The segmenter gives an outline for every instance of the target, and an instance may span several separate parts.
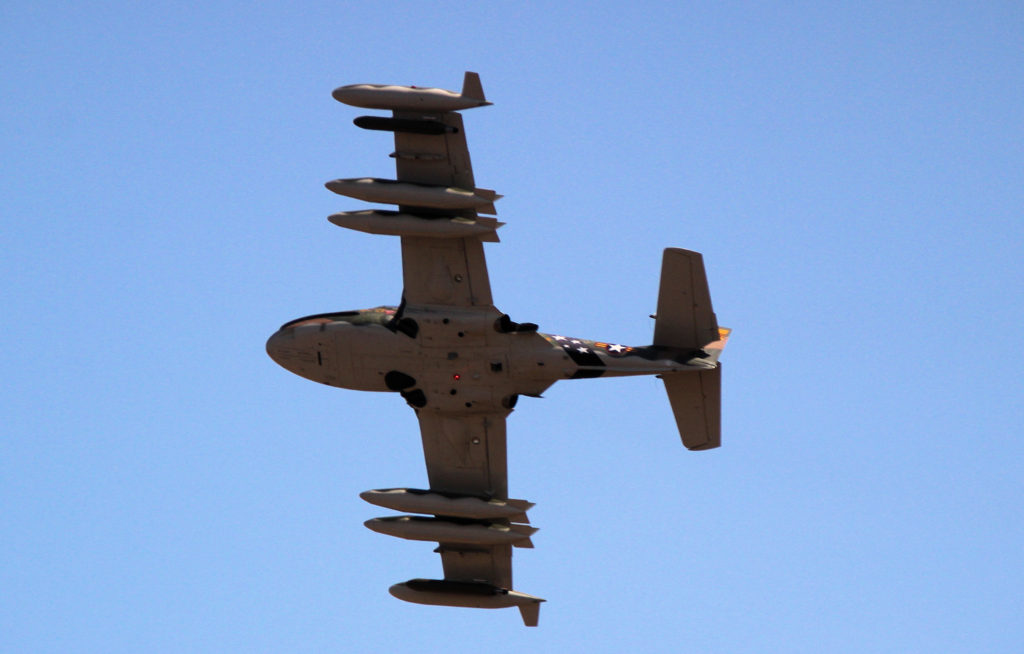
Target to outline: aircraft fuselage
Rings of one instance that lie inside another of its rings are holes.
[[[380,307],[371,309],[316,315],[288,322],[266,342],[268,354],[285,369],[316,382],[347,389],[400,393],[413,408],[440,411],[492,411],[499,407],[511,410],[519,395],[538,396],[557,380],[613,376],[653,374],[715,367],[703,351],[649,346],[629,346],[537,332],[534,325],[516,325],[496,310],[421,307],[415,308]]]

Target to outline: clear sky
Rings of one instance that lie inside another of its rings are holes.
[[[1019,332],[1024,318],[1024,9],[1019,2],[411,3],[51,2],[5,2],[0,10],[0,288],[4,392],[0,396],[0,652],[1024,652],[1024,520],[1024,359]],[[534,501],[535,550],[516,550],[517,589],[546,598],[538,629],[524,629],[517,612],[416,606],[389,597],[390,583],[442,574],[431,545],[381,537],[360,524],[384,511],[357,498],[367,488],[426,485],[415,415],[396,397],[325,388],[287,373],[265,356],[264,341],[284,321],[312,313],[397,303],[402,289],[398,241],[336,228],[325,216],[362,207],[322,188],[336,177],[393,176],[390,137],[351,126],[360,111],[334,102],[331,89],[359,81],[459,88],[464,70],[478,70],[493,106],[464,112],[478,185],[500,191],[501,244],[486,245],[496,306],[546,331],[633,344],[650,342],[662,248],[674,245],[704,252],[718,319],[735,330],[725,357],[723,448],[697,454],[682,448],[661,383],[651,378],[562,382],[540,400],[524,399],[509,420],[510,493]]]

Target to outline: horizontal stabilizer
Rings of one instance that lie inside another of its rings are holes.
[[[669,248],[664,251],[653,345],[685,349],[697,349],[719,339],[717,320],[713,311],[702,257],[701,253],[675,248]]]
[[[663,380],[684,446],[690,450],[703,450],[716,448],[721,445],[721,362],[717,368],[692,372],[681,372],[663,375]]]

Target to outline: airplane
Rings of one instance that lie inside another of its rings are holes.
[[[367,528],[399,538],[437,542],[445,577],[441,580],[413,579],[390,587],[392,596],[419,604],[483,608],[519,607],[525,626],[537,626],[541,598],[512,589],[512,547],[531,548],[534,529],[525,514],[534,504],[507,496],[506,420],[521,396],[538,397],[558,380],[656,374],[664,383],[684,446],[693,451],[720,447],[721,355],[731,330],[719,327],[712,306],[701,253],[675,248],[664,250],[652,345],[634,346],[539,332],[537,324],[515,321],[494,307],[482,243],[498,241],[496,230],[504,224],[492,217],[499,194],[475,186],[460,110],[488,105],[478,74],[466,71],[461,93],[433,88],[360,84],[339,87],[331,95],[343,104],[392,111],[392,116],[359,116],[353,123],[364,129],[393,132],[397,179],[356,178],[327,181],[326,188],[345,197],[398,206],[398,211],[378,209],[334,213],[328,219],[336,225],[363,232],[401,237],[404,290],[399,305],[312,315],[286,322],[266,343],[268,355],[287,370],[315,382],[346,389],[397,393],[417,413],[430,488],[395,488],[366,491],[360,497],[373,504],[407,514],[367,520]]]

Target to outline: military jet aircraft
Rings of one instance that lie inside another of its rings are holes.
[[[393,111],[391,116],[362,116],[353,121],[358,127],[394,133],[397,179],[353,178],[327,182],[327,188],[346,197],[399,206],[397,212],[377,209],[336,213],[328,218],[334,224],[362,232],[401,236],[404,291],[399,305],[313,315],[286,322],[267,342],[268,355],[285,369],[313,381],[341,388],[398,393],[418,416],[430,488],[397,488],[366,491],[360,497],[375,505],[415,514],[371,519],[365,523],[371,530],[407,539],[437,542],[444,572],[444,580],[415,579],[390,587],[392,596],[422,604],[485,608],[518,607],[527,626],[536,626],[542,599],[512,589],[512,547],[533,547],[526,513],[533,503],[507,497],[506,420],[520,396],[536,397],[558,380],[631,375],[659,375],[663,381],[685,446],[694,451],[720,446],[720,362],[729,331],[719,327],[713,313],[701,254],[681,249],[665,249],[652,345],[632,346],[539,332],[536,324],[514,321],[493,305],[482,243],[498,241],[496,231],[503,223],[480,214],[494,215],[499,194],[475,186],[460,110],[487,105],[478,75],[467,71],[461,93],[432,88],[359,84],[340,87],[332,93],[339,102],[359,107]]]

